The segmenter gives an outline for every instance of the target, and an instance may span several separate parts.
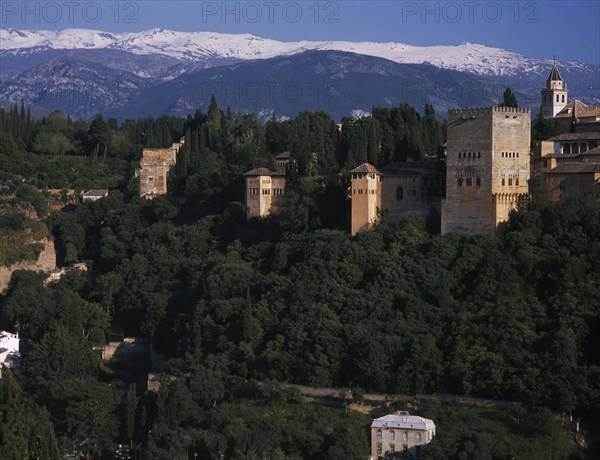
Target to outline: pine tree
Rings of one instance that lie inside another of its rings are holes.
[[[507,87],[504,92],[503,95],[503,102],[499,104],[499,107],[505,107],[518,108],[518,102],[515,95],[510,88]]]
[[[21,406],[21,391],[11,371],[7,368],[3,366],[2,373],[2,378],[0,381],[0,457],[4,460],[20,460],[26,457],[25,453],[27,450],[27,434],[29,430],[29,422]]]

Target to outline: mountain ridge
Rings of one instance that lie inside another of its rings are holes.
[[[263,59],[284,55],[289,55],[313,49],[351,52],[388,59],[398,63],[417,64],[428,63],[439,67],[491,76],[513,76],[523,72],[537,74],[546,73],[553,60],[527,57],[517,53],[484,45],[466,42],[456,45],[416,46],[393,42],[310,41],[286,42],[259,37],[251,34],[229,34],[206,32],[181,32],[165,29],[154,29],[138,32],[110,33],[88,29],[65,29],[57,31],[2,29],[0,33],[1,50],[9,50],[39,47],[50,49],[117,49],[138,54],[161,54],[189,62],[208,62],[217,59]],[[564,61],[570,68],[592,65],[576,61]]]

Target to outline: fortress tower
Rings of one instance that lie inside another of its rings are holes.
[[[456,109],[448,111],[447,147],[446,199],[442,201],[442,234],[457,230],[473,233],[496,229],[499,223],[507,220],[511,210],[515,208],[519,200],[527,196],[530,173],[530,137],[531,117],[529,109],[519,108],[494,107],[479,109]]]
[[[363,229],[368,228],[373,224],[379,220],[379,216],[381,205],[381,189],[380,174],[376,168],[366,163],[359,166],[351,171],[351,233],[354,235]]]
[[[136,172],[140,179],[140,197],[151,199],[156,196],[167,194],[167,178],[176,163],[178,152],[185,142],[185,138],[182,138],[179,143],[173,143],[170,148],[154,149],[147,148],[143,149],[143,155],[140,164],[140,169]]]
[[[554,64],[546,82],[546,86],[542,88],[541,93],[542,99],[541,108],[542,116],[545,118],[553,118],[568,104],[568,92],[566,83],[564,83],[555,63]]]

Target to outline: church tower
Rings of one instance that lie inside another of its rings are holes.
[[[568,93],[566,84],[564,83],[556,66],[556,62],[555,60],[552,69],[547,79],[545,88],[544,86],[541,91],[542,97],[541,111],[544,118],[552,118],[569,103],[567,97]]]

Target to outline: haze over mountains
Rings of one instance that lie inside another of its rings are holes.
[[[204,32],[179,32],[157,29],[134,33],[111,33],[82,29],[43,31],[0,29],[0,101],[13,104],[23,99],[26,103],[51,109],[58,108],[72,115],[87,118],[100,111],[120,117],[167,113],[182,115],[199,107],[205,107],[206,92],[212,88],[222,104],[240,110],[257,111],[264,115],[294,116],[301,110],[326,110],[336,117],[369,111],[373,105],[395,105],[406,101],[420,108],[429,101],[440,113],[453,106],[479,106],[497,103],[504,87],[509,86],[518,94],[521,105],[531,107],[535,113],[539,105],[539,89],[547,77],[552,61],[547,59],[529,58],[506,50],[468,43],[452,46],[419,47],[396,43],[314,41],[282,42],[245,34],[234,35]],[[577,98],[587,103],[600,103],[600,73],[596,65],[570,61],[559,63],[559,68],[570,90],[569,98]]]

